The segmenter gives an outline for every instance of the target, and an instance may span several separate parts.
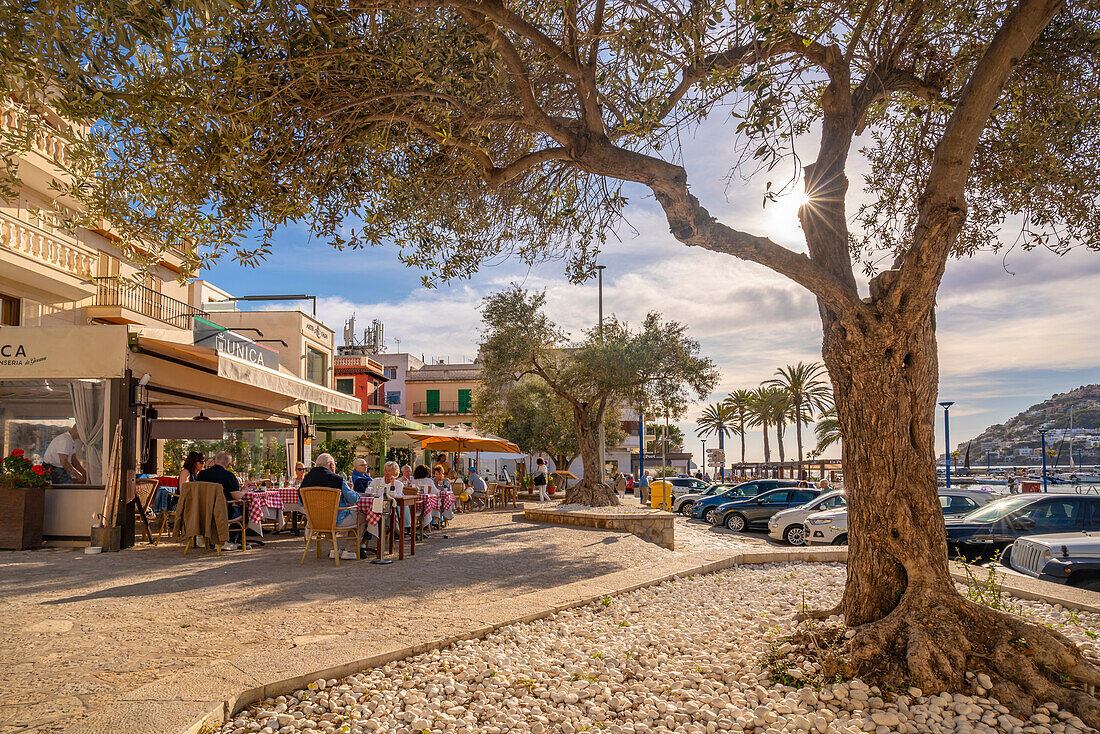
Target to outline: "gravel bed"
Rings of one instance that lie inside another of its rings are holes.
[[[1072,734],[1090,730],[1076,717],[1048,703],[1026,722],[1011,716],[1005,707],[979,694],[926,696],[913,687],[904,695],[886,693],[857,680],[797,689],[773,683],[758,661],[792,627],[794,615],[805,605],[819,608],[835,603],[843,586],[844,568],[841,564],[785,563],[748,567],[670,582],[614,597],[535,622],[504,627],[483,639],[468,641],[339,680],[319,680],[292,696],[268,699],[220,727],[223,734],[345,732],[351,733],[506,732],[537,734],[589,732],[616,734],[747,732],[858,733],[956,732],[1032,734]],[[1055,625],[1098,659],[1100,650],[1086,632],[1100,629],[1099,615],[1073,614],[1040,602],[1022,601],[1022,609],[1039,621]],[[812,676],[816,664],[803,660],[797,670]],[[972,680],[976,688],[986,682],[981,674]]]

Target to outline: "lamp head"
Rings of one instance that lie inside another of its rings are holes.
[[[946,410],[950,408],[954,403],[954,401],[943,401],[938,404]]]

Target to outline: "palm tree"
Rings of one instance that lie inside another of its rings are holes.
[[[842,440],[839,424],[836,412],[835,406],[829,406],[821,411],[819,419],[814,428],[817,441],[816,452],[819,454],[823,453],[826,448]]]
[[[832,404],[831,388],[828,383],[820,378],[827,373],[822,363],[800,363],[777,368],[777,376],[765,382],[764,385],[780,389],[785,393],[790,407],[790,416],[795,424],[799,467],[800,472],[803,458],[802,424],[812,422],[814,414],[822,411]]]
[[[746,427],[751,424],[753,391],[745,389],[739,389],[730,394],[725,402],[735,417],[735,428],[741,439],[741,464],[745,464],[745,443]]]
[[[768,388],[760,387],[751,392],[750,412],[750,425],[762,427],[764,457],[765,463],[770,463],[771,453],[768,430],[772,422],[774,411],[774,399]]]
[[[706,407],[697,421],[697,432],[698,436],[718,435],[719,450],[724,452],[724,438],[726,434],[736,432],[736,417],[732,409],[724,402],[719,402]],[[724,480],[724,461],[719,470],[720,476]]]

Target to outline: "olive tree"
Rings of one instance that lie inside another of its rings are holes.
[[[935,489],[933,423],[938,374],[935,322],[936,294],[949,259],[1010,242],[1062,252],[1074,246],[1099,247],[1100,36],[1096,3],[1053,0],[917,0],[796,3],[786,0],[189,0],[128,4],[60,0],[49,4],[4,4],[0,58],[11,97],[29,104],[47,96],[66,118],[98,121],[85,142],[74,145],[77,178],[66,191],[125,237],[197,244],[196,259],[228,253],[247,263],[264,256],[274,227],[301,220],[339,247],[394,245],[402,259],[441,279],[473,272],[487,257],[564,258],[572,277],[587,277],[605,232],[624,212],[626,185],[652,193],[677,241],[770,267],[815,295],[841,434],[851,529],[847,583],[838,609],[856,630],[843,649],[851,672],[877,671],[928,690],[961,690],[971,668],[989,672],[995,696],[1017,709],[1051,699],[1100,727],[1100,705],[1084,692],[1100,680],[1073,645],[1056,632],[968,602],[955,592]],[[693,192],[675,141],[694,132],[708,115],[722,115],[733,147],[732,174],[776,171],[767,198],[800,181],[808,200],[798,213],[807,246],[795,250],[713,216]],[[857,196],[848,197],[854,152],[868,164]],[[791,162],[797,173],[783,184],[782,167]]]
[[[583,478],[566,492],[566,502],[598,506],[619,504],[616,492],[603,482],[598,439],[601,424],[649,384],[664,384],[683,392],[692,391],[701,398],[713,389],[719,375],[711,359],[699,356],[699,343],[687,336],[684,325],[663,319],[657,314],[649,314],[637,330],[612,316],[603,326],[586,330],[580,340],[574,340],[545,314],[545,292],[528,292],[516,285],[483,299],[482,391],[505,394],[526,378],[538,378],[569,407],[576,444],[583,463]]]

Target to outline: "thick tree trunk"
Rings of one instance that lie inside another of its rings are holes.
[[[614,489],[601,481],[602,475],[599,453],[599,429],[600,421],[593,422],[584,410],[574,409],[574,429],[577,439],[583,466],[583,477],[566,491],[565,504],[581,504],[589,506],[608,506],[620,504]]]
[[[994,686],[988,694],[1019,712],[1028,712],[1035,703],[1050,700],[1075,711],[1090,726],[1100,725],[1100,704],[1090,692],[1100,683],[1100,672],[1086,662],[1075,645],[1059,633],[1012,615],[972,603],[959,595],[949,574],[944,522],[937,497],[934,461],[934,408],[939,382],[933,311],[930,307],[923,319],[912,325],[891,324],[885,319],[856,336],[828,318],[823,353],[832,380],[841,432],[849,530],[848,578],[838,610],[856,633],[846,644],[847,674],[870,675],[896,685],[914,685],[927,692],[971,690],[965,673],[987,672]]]
[[[763,443],[764,459],[766,463],[770,463],[771,459],[771,455],[768,432],[769,426],[767,421],[762,422],[763,432]]]
[[[783,438],[784,434],[784,423],[780,422],[776,422],[777,447],[779,456],[779,460],[781,463],[785,461],[785,450]]]

